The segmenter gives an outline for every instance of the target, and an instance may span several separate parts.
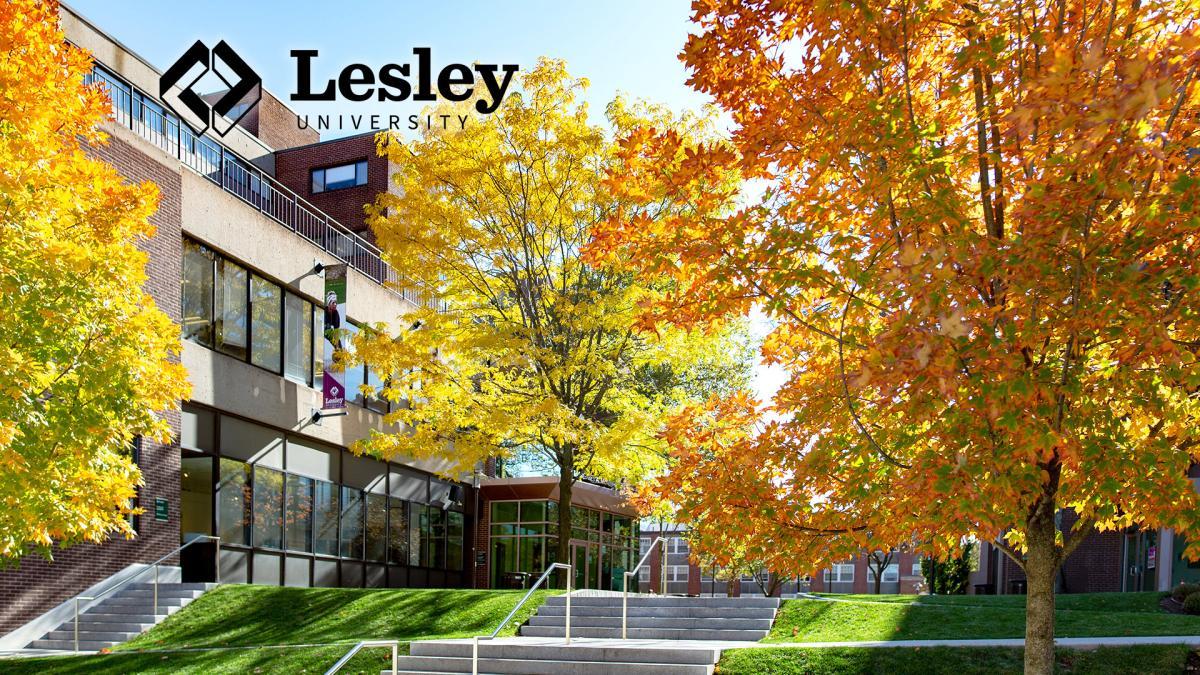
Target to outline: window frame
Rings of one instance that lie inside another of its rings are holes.
[[[369,163],[367,158],[354,160],[310,169],[310,177],[309,186],[310,194],[320,194],[359,187],[367,185],[369,181]],[[329,187],[327,180],[327,171],[341,169],[350,166],[354,175],[352,184]],[[319,189],[317,177],[320,176]],[[361,178],[359,169],[361,166]]]

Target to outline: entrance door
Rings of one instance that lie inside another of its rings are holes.
[[[180,493],[180,532],[181,544],[200,536],[213,534],[213,458],[209,456],[195,455],[185,452],[181,458]],[[216,567],[215,563],[216,547],[215,542],[198,542],[185,548],[180,554],[183,582],[202,581],[216,581]]]
[[[582,589],[594,589],[599,588],[599,544],[578,540],[572,540],[570,544],[571,550],[571,563],[574,567],[574,577],[573,588]]]

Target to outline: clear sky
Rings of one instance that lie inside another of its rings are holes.
[[[302,115],[379,113],[406,116],[421,112],[420,102],[373,104],[339,101],[332,103],[294,102],[287,99],[296,89],[296,61],[288,53],[294,49],[318,49],[313,76],[318,88],[350,63],[363,63],[375,69],[387,63],[414,63],[413,47],[430,47],[435,73],[447,63],[516,63],[523,69],[531,68],[540,55],[565,59],[572,74],[588,78],[591,83],[587,98],[594,116],[602,115],[604,107],[617,93],[666,104],[677,110],[700,107],[710,100],[686,86],[687,71],[677,57],[691,28],[689,0],[606,0],[602,2],[529,0],[514,2],[424,2],[371,0],[363,2],[294,0],[286,2],[207,0],[168,3],[146,0],[65,0],[67,4],[162,71],[198,38],[211,47],[223,39],[262,77],[266,88]],[[782,379],[781,371],[758,367],[754,388],[761,398],[769,398]],[[757,333],[766,329],[760,316],[754,322]],[[341,134],[325,132],[325,139]]]

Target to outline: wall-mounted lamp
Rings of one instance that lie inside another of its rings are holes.
[[[318,276],[323,276],[325,268],[325,266],[322,262],[318,260],[314,260],[314,265],[310,273],[310,274]]]
[[[317,409],[313,409],[310,418],[310,422],[315,425],[320,425],[322,419],[329,417],[335,417],[348,415],[346,410],[337,410],[329,411]]]

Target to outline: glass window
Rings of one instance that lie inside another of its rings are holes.
[[[344,382],[347,401],[363,404],[364,398],[361,388],[364,383],[364,366],[360,364],[346,367],[344,374]],[[343,344],[347,352],[354,353],[353,340],[359,331],[358,326],[348,323],[343,327],[345,331]]]
[[[254,500],[254,545],[261,547],[278,549],[282,547],[283,515],[283,490],[284,476],[282,472],[257,465],[254,470],[253,492]]]
[[[542,522],[546,520],[546,503],[539,501],[528,501],[521,503],[520,517],[522,522]]]
[[[325,343],[323,335],[324,327],[324,312],[320,311],[314,311],[313,314],[313,381],[313,388],[319,391],[323,391],[323,382]]]
[[[214,282],[213,255],[207,248],[193,241],[184,240],[182,267],[182,294],[181,298],[182,332],[184,338],[209,347],[213,345],[212,325],[213,317],[213,286]]]
[[[446,557],[446,512],[435,506],[424,506],[421,522],[421,565],[428,567],[444,568]]]
[[[329,482],[317,480],[314,486],[313,515],[314,551],[319,554],[338,555],[338,525],[339,503],[337,486]]]
[[[288,474],[286,480],[286,517],[285,522],[286,548],[290,550],[312,552],[313,520],[313,479],[295,475]]]
[[[491,507],[491,521],[494,523],[504,523],[517,522],[518,518],[518,502],[492,502]]]
[[[409,564],[413,566],[417,566],[421,565],[421,556],[422,524],[425,520],[425,506],[417,503],[411,503],[409,510],[409,539],[408,543],[409,559]]]
[[[369,409],[385,415],[388,411],[388,402],[379,393],[384,385],[383,381],[376,372],[376,371],[368,367],[366,370],[366,383],[370,388],[373,393],[366,397],[364,406]]]
[[[492,588],[504,588],[505,573],[519,571],[517,560],[517,538],[491,538],[491,550]]]
[[[219,480],[217,488],[218,512],[218,535],[224,543],[249,545],[250,541],[250,506],[251,502],[250,487],[250,466],[240,461],[222,458],[220,461]]]
[[[312,192],[317,193],[326,191],[362,185],[367,184],[367,161],[359,161],[359,162],[312,170]]]
[[[464,517],[462,513],[452,511],[447,513],[447,556],[446,567],[451,570],[463,570],[464,541]]]
[[[387,551],[387,496],[368,493],[366,503],[366,559],[374,561],[384,562]]]
[[[284,376],[306,385],[312,381],[313,361],[310,352],[313,345],[313,333],[312,304],[296,295],[287,292],[285,297],[284,314]]]
[[[408,544],[408,503],[397,499],[391,499],[389,505],[389,516],[388,561],[395,564],[409,565]]]
[[[363,524],[364,512],[364,492],[358,489],[341,487],[342,502],[340,550],[343,558],[363,558],[364,528]]]
[[[216,260],[215,302],[215,345],[218,350],[240,359],[246,359],[247,337],[247,298],[248,276],[246,270],[240,266],[222,258]]]
[[[280,369],[282,330],[281,314],[282,310],[282,291],[280,286],[253,274],[251,284],[251,308],[252,312],[251,331],[251,362],[256,365],[278,373]]]

